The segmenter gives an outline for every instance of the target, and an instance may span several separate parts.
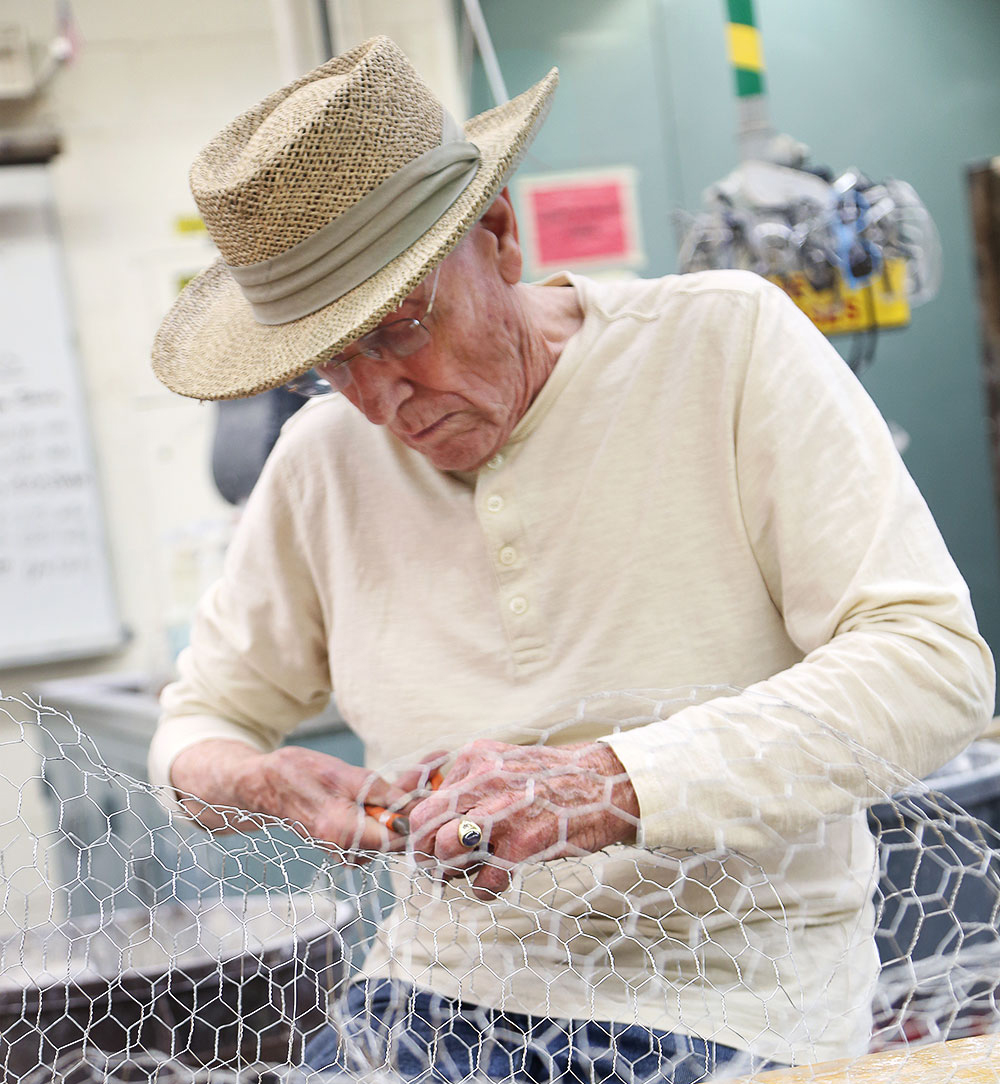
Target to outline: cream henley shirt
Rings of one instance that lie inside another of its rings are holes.
[[[471,1002],[557,1017],[589,1016],[688,1032],[792,1063],[844,1056],[865,1049],[876,958],[872,941],[873,844],[859,806],[910,773],[923,776],[965,747],[992,714],[994,673],[964,585],[878,411],[834,350],[777,288],[746,272],[713,273],[603,284],[564,274],[537,288],[576,287],[585,320],[506,446],[472,476],[442,472],[338,398],[308,406],[288,423],[249,502],[220,579],[201,606],[151,750],[151,779],[166,785],[173,757],[193,743],[219,736],[271,750],[302,720],[321,711],[332,691],[376,769],[486,733],[503,740],[527,740],[521,723],[560,716],[553,706],[594,692],[732,686],[672,704],[644,725],[613,728],[634,702],[622,693],[559,733],[559,741],[606,738],[624,764],[640,797],[640,846],[528,868],[497,904],[482,904],[458,888],[410,878],[407,903],[387,923],[365,966]]]

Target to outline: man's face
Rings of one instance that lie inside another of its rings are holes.
[[[424,455],[441,470],[471,470],[479,467],[504,445],[539,388],[531,386],[523,352],[524,330],[514,284],[498,268],[496,236],[479,224],[442,263],[431,314],[424,318],[433,285],[433,274],[412,293],[399,309],[385,317],[380,327],[405,317],[424,320],[431,341],[406,358],[380,360],[359,356],[349,363],[350,381],[341,393],[374,424],[386,426],[401,442]],[[342,352],[347,358],[356,350],[352,344]]]

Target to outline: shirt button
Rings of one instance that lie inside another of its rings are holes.
[[[523,596],[515,596],[510,600],[509,605],[512,612],[516,615],[522,615],[528,610],[528,602]]]
[[[502,497],[496,494],[489,496],[486,502],[486,506],[489,511],[495,513],[500,511],[504,506],[504,501]]]
[[[497,453],[488,460],[486,465],[489,469],[494,470],[498,469],[502,465],[504,458],[502,454]]]
[[[499,559],[502,564],[508,566],[514,564],[517,558],[516,550],[511,545],[505,545],[499,551]]]

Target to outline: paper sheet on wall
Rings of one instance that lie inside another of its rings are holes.
[[[639,239],[635,171],[628,166],[523,177],[514,183],[521,207],[522,241],[528,265],[534,275],[559,269],[634,268],[645,262]]]
[[[47,165],[0,167],[0,550],[0,667],[105,653],[121,644],[123,635],[115,601],[82,387],[63,287],[63,267],[53,216]]]

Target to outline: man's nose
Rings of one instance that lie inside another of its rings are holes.
[[[400,372],[398,363],[393,360],[377,360],[361,356],[349,362],[351,381],[348,393],[352,392],[357,406],[371,423],[384,426],[393,420],[399,408],[411,394],[410,386]]]

